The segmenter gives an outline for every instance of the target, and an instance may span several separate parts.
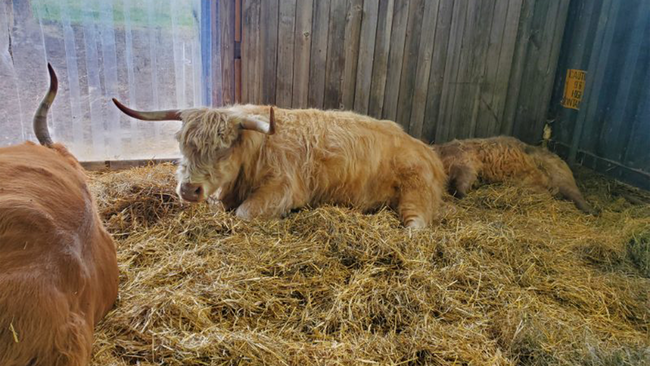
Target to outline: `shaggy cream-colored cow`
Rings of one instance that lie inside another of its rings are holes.
[[[448,178],[448,191],[461,199],[472,187],[479,180],[489,183],[516,181],[541,190],[548,190],[574,202],[578,209],[591,215],[597,213],[584,199],[577,186],[570,168],[561,158],[545,149],[529,145],[513,137],[496,137],[480,139],[454,140],[448,143],[432,146],[442,159]]]
[[[177,135],[182,155],[178,170],[178,193],[183,200],[191,202],[202,202],[215,192],[227,208],[236,209],[236,215],[244,219],[259,217],[280,217],[293,209],[324,204],[350,205],[366,212],[387,204],[397,210],[406,227],[423,228],[431,223],[440,207],[445,175],[441,160],[427,145],[411,137],[392,121],[378,120],[350,112],[309,109],[295,110],[253,105],[238,105],[214,109],[200,108],[151,112],[133,111],[114,99],[115,104],[126,114],[142,120],[182,120],[183,124]]]

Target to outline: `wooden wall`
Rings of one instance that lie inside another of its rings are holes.
[[[529,142],[538,142],[541,138],[570,0],[240,0],[219,0],[223,48],[229,41],[233,47],[222,52],[224,104],[238,99],[226,97],[235,94],[237,74],[229,64],[241,63],[241,102],[261,103],[294,108],[309,107],[352,110],[376,117],[397,121],[413,136],[430,141],[441,142],[456,138],[478,137],[505,134],[515,135]],[[241,43],[234,40],[241,26]]]

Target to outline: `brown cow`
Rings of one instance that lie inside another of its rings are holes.
[[[183,125],[177,136],[183,156],[178,171],[178,193],[185,201],[202,202],[215,192],[227,208],[236,210],[237,216],[244,219],[259,217],[279,217],[297,208],[322,204],[350,205],[364,211],[373,210],[385,204],[397,210],[405,226],[412,228],[422,228],[431,223],[440,207],[445,178],[443,167],[437,155],[425,144],[409,136],[395,122],[375,119],[350,112],[309,109],[297,110],[271,108],[267,106],[239,105],[214,109],[201,108],[152,112],[134,111],[113,100],[125,114],[144,120],[183,120]]]
[[[479,139],[455,140],[445,144],[433,145],[433,149],[439,153],[448,176],[448,191],[461,199],[479,179],[488,183],[502,182],[516,180],[526,185],[551,192],[574,202],[579,209],[588,214],[598,214],[595,210],[585,201],[576,184],[572,173],[568,165],[556,155],[543,148],[529,145],[513,137],[500,136],[491,138]]]
[[[114,242],[104,228],[87,184],[84,170],[63,145],[52,142],[47,129],[47,112],[57,92],[57,77],[49,64],[50,88],[34,116],[34,131],[42,146],[29,142],[15,146],[0,148],[0,366],[71,366],[86,365],[90,359],[94,327],[112,307],[117,297],[118,283],[118,272]]]

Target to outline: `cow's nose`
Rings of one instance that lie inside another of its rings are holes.
[[[183,200],[191,202],[198,202],[202,200],[203,192],[203,188],[201,184],[182,183],[180,187],[180,195]]]

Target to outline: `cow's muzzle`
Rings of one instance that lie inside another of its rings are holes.
[[[204,200],[204,190],[202,184],[185,183],[181,183],[178,190],[179,195],[182,199],[186,201],[195,203],[200,202]]]

